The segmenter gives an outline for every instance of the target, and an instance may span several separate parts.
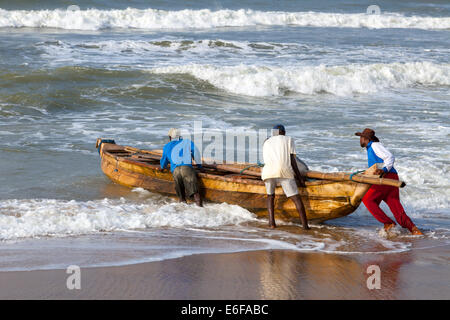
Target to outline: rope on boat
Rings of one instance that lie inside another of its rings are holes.
[[[240,174],[244,174],[242,173],[250,168],[255,167],[262,167],[265,165],[263,164],[258,162],[257,164],[251,165],[246,167],[240,171]]]
[[[361,171],[356,171],[351,174],[349,178],[349,179],[353,181],[352,179],[354,175],[359,174],[365,172],[365,170],[359,170]]]

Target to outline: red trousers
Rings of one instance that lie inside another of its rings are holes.
[[[415,226],[411,220],[406,214],[404,209],[400,202],[399,193],[399,188],[391,186],[381,185],[372,185],[362,200],[369,211],[378,221],[384,224],[395,224],[393,220],[388,217],[379,206],[381,201],[385,201],[393,214],[399,225],[411,231],[414,226]],[[386,178],[398,180],[398,175],[395,173],[387,173],[382,178]]]

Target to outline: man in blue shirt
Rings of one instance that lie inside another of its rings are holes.
[[[372,185],[362,200],[369,211],[378,221],[384,224],[384,229],[388,231],[395,226],[395,222],[387,216],[379,206],[382,201],[386,202],[398,223],[404,228],[406,228],[414,235],[424,235],[415,225],[407,215],[400,201],[399,194],[399,188],[385,185]],[[394,166],[395,157],[383,146],[375,135],[375,131],[369,128],[367,128],[360,132],[354,134],[360,137],[360,146],[367,149],[368,161],[368,166],[370,167],[375,164],[379,164],[383,168],[378,168],[375,173],[389,179],[399,180],[397,172]]]
[[[193,142],[187,139],[182,140],[179,129],[171,128],[168,133],[170,142],[165,145],[163,149],[163,154],[160,163],[161,169],[164,170],[170,162],[170,168],[174,178],[176,193],[181,203],[182,202],[186,202],[186,197],[193,197],[197,205],[202,207],[202,199],[200,195],[197,176],[192,164],[192,159],[196,159],[196,164],[198,168],[202,169],[199,153]]]

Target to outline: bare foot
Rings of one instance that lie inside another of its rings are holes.
[[[387,232],[391,229],[395,227],[395,224],[384,224],[384,230]]]

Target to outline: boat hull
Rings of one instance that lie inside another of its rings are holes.
[[[104,143],[100,145],[101,166],[103,173],[116,183],[132,188],[140,187],[146,190],[171,196],[176,196],[174,183],[172,175],[168,170],[162,171],[158,170],[158,164],[147,163],[133,159],[125,155],[125,147],[108,143]],[[355,211],[370,185],[349,181],[337,181],[320,180],[306,182],[306,188],[298,188],[309,220],[319,222],[345,216]],[[256,179],[246,179],[241,175],[232,174],[226,175],[216,175],[209,173],[198,173],[200,191],[204,199],[211,202],[235,204],[247,209],[260,217],[268,217],[266,202],[266,190],[263,181]],[[275,212],[277,218],[298,221],[299,219],[294,203],[285,197],[281,187],[277,187],[275,193]]]

